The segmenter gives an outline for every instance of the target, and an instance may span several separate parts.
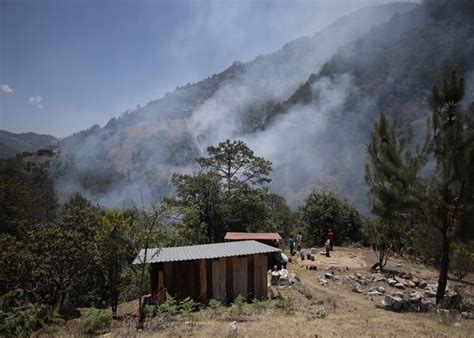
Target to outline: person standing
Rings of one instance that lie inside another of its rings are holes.
[[[327,237],[327,240],[329,240],[329,247],[330,251],[333,251],[333,247],[334,233],[332,229],[329,229]]]
[[[288,241],[290,248],[290,254],[293,256],[294,255],[295,241],[291,235],[290,236],[290,237]]]
[[[296,243],[297,251],[301,251],[302,247],[302,236],[299,232],[296,238]]]
[[[330,241],[328,238],[325,243],[325,245],[326,257],[330,257]]]

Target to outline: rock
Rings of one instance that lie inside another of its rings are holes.
[[[419,287],[423,289],[425,289],[427,287],[428,283],[424,280],[420,280],[418,286]]]
[[[324,307],[319,307],[313,314],[313,318],[315,318],[324,319],[327,315],[327,313]]]
[[[416,286],[420,285],[419,284],[419,282],[418,278],[414,277],[413,276],[412,281],[415,285]]]
[[[403,289],[401,290],[405,289],[405,287],[402,283],[398,283],[393,286],[398,289]]]
[[[424,294],[426,297],[433,298],[431,297],[436,297],[436,292],[435,292],[430,289],[426,289],[424,292]]]
[[[405,284],[405,286],[412,288],[415,288],[416,286],[416,284],[412,281],[406,281]]]
[[[445,309],[458,309],[460,304],[461,304],[462,298],[458,293],[454,292],[448,292],[450,293],[446,294],[439,304],[440,308]]]
[[[295,273],[291,273],[290,275],[289,273],[289,278],[291,283],[294,284],[292,283],[297,283],[301,282],[301,280]]]
[[[319,278],[319,281],[321,285],[327,285],[328,283],[328,281],[327,280],[323,278]]]
[[[474,319],[474,314],[471,312],[461,312],[462,317],[465,319]]]
[[[355,276],[360,279],[362,278],[362,275],[359,273],[354,273]]]
[[[325,273],[324,277],[327,279],[334,279],[335,277],[336,276],[332,273]]]
[[[386,295],[383,300],[382,303],[384,306],[395,310],[401,310],[403,307],[403,303],[404,305],[403,299],[400,298],[387,295]]]
[[[403,299],[404,297],[404,293],[400,291],[396,290],[398,291],[394,291],[392,294],[392,296]]]
[[[284,269],[280,269],[282,270],[278,271],[279,275],[283,277],[287,277],[288,275],[288,270]]]
[[[363,293],[363,291],[360,284],[356,282],[353,283],[351,288],[353,292],[359,293]]]
[[[385,293],[385,288],[381,286],[378,286],[376,290],[381,293],[383,293],[381,294]]]
[[[233,321],[229,323],[229,330],[233,333],[235,333],[237,330],[237,322],[235,321]]]
[[[392,278],[391,278],[387,280],[388,284],[393,287],[394,286],[398,283],[397,280],[396,280]]]
[[[457,322],[452,325],[455,327],[460,327],[463,325],[459,322]]]
[[[381,296],[384,294],[376,290],[373,291],[369,291],[367,294],[367,296]]]
[[[395,266],[400,267],[402,267],[402,265],[403,264],[399,263]]]
[[[311,248],[310,250],[311,254],[316,254],[318,251],[318,249],[316,248]]]

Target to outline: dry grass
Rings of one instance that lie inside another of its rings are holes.
[[[363,294],[352,293],[349,282],[345,281],[344,277],[358,272],[365,276],[369,274],[368,268],[375,262],[375,257],[369,250],[353,248],[336,248],[330,260],[322,256],[317,258],[318,271],[306,270],[298,260],[295,264],[289,264],[289,272],[295,272],[304,283],[278,289],[283,299],[251,304],[247,304],[237,311],[236,306],[202,310],[191,318],[177,318],[151,331],[136,332],[130,322],[124,321],[116,324],[112,331],[112,336],[195,337],[268,337],[293,336],[297,337],[366,336],[407,337],[412,336],[471,337],[474,329],[474,320],[464,320],[457,314],[446,315],[433,313],[401,313],[384,310],[381,306],[382,297],[369,298]],[[400,258],[396,258],[389,262],[388,268],[410,273],[422,279],[436,280],[436,271],[421,265],[412,263]],[[318,278],[331,268],[342,278],[338,281],[332,281],[326,286],[319,285]],[[121,304],[121,313],[126,314],[134,312],[135,303]],[[383,281],[370,286],[383,285],[389,293],[392,289]],[[472,293],[470,284],[463,286],[465,292]],[[450,288],[459,287],[450,281]],[[368,290],[369,286],[364,286],[364,291]]]

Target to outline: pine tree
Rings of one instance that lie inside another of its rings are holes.
[[[426,196],[421,201],[422,208],[426,223],[435,227],[440,231],[442,238],[442,250],[437,295],[437,303],[444,297],[447,282],[449,265],[450,243],[452,235],[461,222],[463,213],[471,207],[474,202],[472,198],[474,158],[474,131],[472,123],[474,119],[474,109],[462,110],[461,103],[465,93],[464,80],[454,71],[450,77],[444,80],[442,88],[434,86],[428,100],[432,108],[432,116],[429,126],[429,151],[434,156],[437,165],[434,173],[427,182]]]

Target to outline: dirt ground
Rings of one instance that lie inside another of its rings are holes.
[[[461,336],[466,337],[473,336],[474,328],[474,320],[463,319],[459,313],[453,314],[398,312],[389,311],[382,307],[383,296],[368,297],[367,292],[371,287],[384,286],[387,295],[396,290],[383,281],[370,283],[362,286],[364,293],[355,293],[351,291],[351,283],[347,277],[356,273],[367,276],[372,273],[368,270],[376,261],[374,253],[367,249],[334,247],[331,259],[317,253],[315,262],[297,260],[287,266],[289,273],[293,272],[301,279],[301,283],[277,288],[283,299],[267,301],[256,304],[247,304],[240,308],[235,305],[211,310],[202,310],[191,317],[169,321],[162,325],[150,325],[147,330],[135,332],[133,319],[116,322],[108,335],[115,336],[180,337],[259,337],[281,337],[380,336],[400,337],[405,336]],[[420,279],[436,282],[436,270],[395,257],[389,261],[387,269],[408,273]],[[449,281],[448,288],[466,294],[472,294],[472,284],[459,284]],[[126,303],[119,306],[119,313],[122,317],[136,312],[136,303]],[[321,285],[319,279],[332,270],[338,276],[338,280],[330,280],[327,285]],[[317,264],[317,270],[306,270],[307,264]],[[407,296],[413,289],[403,290]]]

